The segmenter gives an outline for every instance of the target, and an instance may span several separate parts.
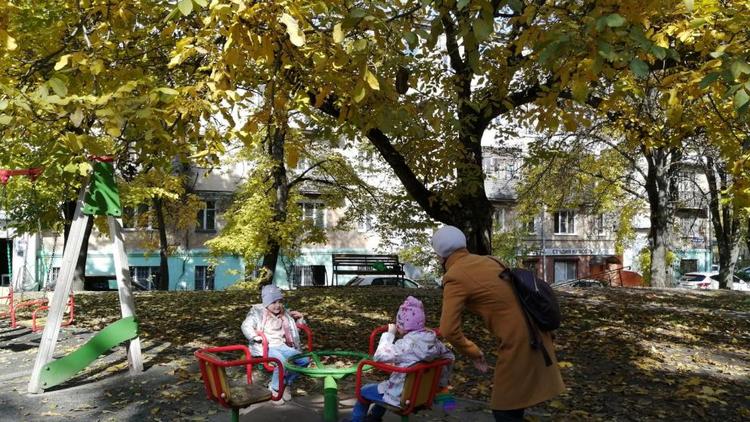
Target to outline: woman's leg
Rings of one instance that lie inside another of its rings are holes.
[[[496,422],[523,422],[524,418],[525,409],[517,409],[515,410],[493,410],[493,415]]]

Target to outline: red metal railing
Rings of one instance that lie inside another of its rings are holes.
[[[305,332],[307,341],[307,350],[308,352],[313,350],[313,334],[310,328],[306,324],[296,323],[297,327]],[[259,330],[255,332],[261,338],[262,350],[262,358],[268,358],[268,340],[264,332]],[[263,365],[267,371],[272,372],[275,368],[271,365],[265,362]]]
[[[212,347],[197,350],[194,354],[199,361],[199,365],[205,388],[208,399],[216,401],[224,407],[233,408],[225,399],[230,395],[222,389],[221,377],[216,367],[224,368],[229,367],[245,366],[246,370],[246,376],[248,385],[252,383],[252,367],[256,364],[275,364],[279,370],[279,379],[284,379],[284,370],[283,366],[279,360],[275,358],[252,358],[248,347],[244,345],[232,345],[228,346]],[[245,359],[232,360],[228,361],[217,359],[208,354],[218,353],[233,352],[234,351],[240,351],[244,353]],[[276,401],[280,400],[283,395],[285,385],[281,381],[276,395],[272,396],[271,400]],[[212,383],[217,392],[215,394],[211,387]],[[208,368],[207,362],[214,366],[213,368]]]

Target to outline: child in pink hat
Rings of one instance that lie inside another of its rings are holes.
[[[434,331],[425,328],[425,317],[424,306],[420,300],[409,295],[399,308],[395,324],[389,324],[388,331],[382,334],[379,344],[373,357],[375,361],[386,362],[399,367],[408,367],[420,362],[446,358],[454,360],[454,356],[438,338]],[[402,373],[393,373],[388,380],[377,384],[368,384],[362,387],[361,391],[362,397],[371,402],[366,404],[357,401],[353,410],[352,417],[352,422],[360,422],[366,420],[381,420],[387,410],[377,402],[399,406],[406,376]],[[447,386],[450,377],[451,367],[441,373],[440,386]],[[373,402],[375,403],[368,416],[368,409]],[[396,339],[397,334],[401,337]]]

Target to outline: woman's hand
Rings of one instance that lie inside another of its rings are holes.
[[[487,372],[488,370],[488,365],[486,361],[483,352],[478,358],[474,358],[473,360],[473,364],[476,369],[483,373]]]
[[[304,316],[301,312],[294,310],[289,312],[292,317],[296,320],[304,318]]]

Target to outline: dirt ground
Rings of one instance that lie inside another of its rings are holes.
[[[531,409],[529,420],[708,420],[737,421],[750,419],[750,294],[739,292],[692,292],[677,290],[588,288],[560,291],[560,299],[565,320],[556,334],[558,360],[568,389],[564,395]],[[0,326],[0,421],[68,420],[227,420],[227,412],[206,400],[193,353],[200,346],[244,343],[239,325],[250,305],[259,299],[253,292],[163,292],[136,294],[137,312],[140,321],[146,372],[129,376],[123,347],[118,347],[73,379],[39,396],[26,393],[28,379],[41,335],[22,329],[11,330],[3,319]],[[369,330],[388,321],[407,293],[422,298],[428,311],[428,324],[437,325],[442,291],[426,289],[408,291],[396,288],[315,288],[288,292],[288,306],[306,313],[314,335],[315,349],[366,350]],[[58,356],[71,352],[97,331],[116,319],[117,299],[114,293],[79,294],[76,325],[63,329],[56,352]],[[480,412],[491,391],[490,376],[476,372],[465,359],[458,358],[452,381],[455,395],[476,404],[474,411]],[[478,321],[468,315],[465,322],[467,336],[477,341],[485,350],[493,350],[494,342]],[[320,390],[317,381],[305,379],[296,385],[295,394],[302,397]],[[344,383],[341,391],[352,388]]]

